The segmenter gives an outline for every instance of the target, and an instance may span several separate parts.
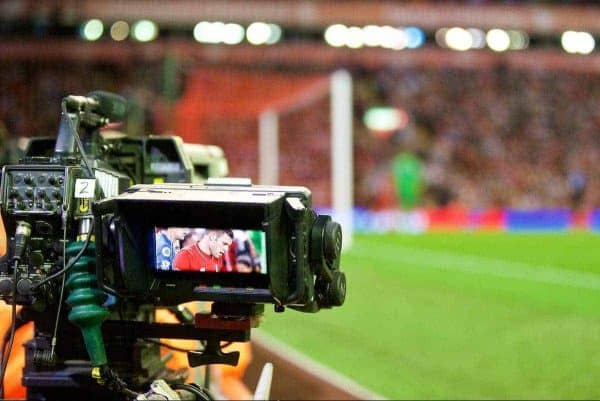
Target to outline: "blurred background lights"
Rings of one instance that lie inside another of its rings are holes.
[[[348,28],[344,25],[340,24],[335,24],[328,27],[325,32],[324,36],[325,40],[330,46],[337,47],[341,47],[345,45]]]
[[[112,25],[110,29],[110,34],[112,39],[116,41],[120,41],[124,40],[128,37],[130,29],[129,25],[127,22],[123,21],[117,21],[112,24]]]
[[[445,39],[448,28],[439,28],[435,33],[435,38],[436,42],[440,47],[447,48],[446,40]]]
[[[470,49],[473,44],[473,38],[471,34],[466,30],[458,27],[454,27],[447,30],[445,35],[445,39],[446,45],[450,48],[454,50],[460,51],[464,51]]]
[[[397,29],[390,26],[382,26],[383,36],[383,41],[381,46],[385,48],[398,50],[402,49],[406,47],[408,43],[408,38],[406,34],[403,30]]]
[[[247,28],[246,35],[248,42],[254,45],[258,45],[267,44],[271,35],[271,28],[268,23],[260,22],[254,22]]]
[[[228,23],[224,25],[222,32],[223,33],[222,40],[225,44],[233,45],[241,43],[243,41],[245,34],[244,28],[241,25],[233,23]]]
[[[407,127],[409,122],[409,117],[406,111],[394,107],[386,106],[379,106],[370,108],[366,111],[363,117],[363,121],[365,125],[374,135],[379,137],[391,135],[394,131],[401,130]]]
[[[407,46],[409,49],[413,49],[421,47],[425,41],[425,36],[424,31],[417,27],[407,27],[404,31],[407,37]]]
[[[383,41],[383,37],[384,33],[380,27],[375,25],[367,25],[362,28],[364,44],[367,46],[372,47],[380,46]]]
[[[578,53],[578,33],[573,31],[567,31],[562,34],[561,39],[561,44],[564,50],[569,53]]]
[[[282,36],[282,29],[279,25],[275,24],[268,24],[270,29],[270,32],[269,37],[266,43],[270,45],[270,44],[274,44],[280,41]]]
[[[595,41],[592,35],[588,32],[584,32],[566,31],[561,36],[561,44],[564,50],[569,53],[574,54],[590,54],[594,50],[595,46]]]
[[[193,32],[194,39],[199,42],[204,43],[219,43],[219,30],[218,26],[206,21],[202,21],[195,25]]]
[[[91,41],[95,41],[99,39],[102,35],[104,30],[103,23],[98,19],[92,19],[83,24],[81,31],[81,36],[86,40]]]
[[[346,44],[349,48],[357,49],[364,46],[364,34],[362,29],[357,27],[351,27],[347,29]]]
[[[494,51],[498,52],[502,52],[508,50],[510,45],[510,39],[509,34],[505,31],[501,29],[492,29],[486,33],[486,39],[488,47]]]
[[[509,48],[512,50],[521,50],[527,48],[529,43],[529,37],[525,32],[521,31],[513,30],[508,30],[509,42]]]
[[[471,36],[472,40],[472,44],[471,47],[475,49],[480,49],[485,48],[486,44],[486,35],[484,31],[480,29],[476,28],[469,28],[467,30]]]
[[[149,20],[141,20],[133,24],[132,31],[132,35],[134,39],[140,42],[148,42],[154,40],[158,35],[158,26],[153,22]]]
[[[584,54],[589,54],[594,50],[595,46],[595,41],[593,37],[590,33],[586,32],[579,32],[579,53]]]

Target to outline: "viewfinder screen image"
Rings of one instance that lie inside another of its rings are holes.
[[[266,237],[264,232],[259,230],[217,229],[197,227],[155,227],[155,271],[175,271],[189,272],[267,274],[266,257]]]

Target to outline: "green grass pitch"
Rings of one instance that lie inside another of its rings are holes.
[[[352,249],[342,255],[342,269],[347,273],[348,291],[346,303],[343,307],[314,314],[305,314],[289,310],[282,314],[267,312],[261,329],[385,397],[397,399],[600,399],[600,234],[578,232],[551,234],[468,233],[436,233],[421,235],[357,235]]]

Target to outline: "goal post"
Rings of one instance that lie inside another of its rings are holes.
[[[351,74],[344,70],[337,70],[330,75],[329,91],[330,103],[330,112],[329,119],[330,123],[331,203],[331,212],[333,219],[341,224],[343,237],[343,249],[349,249],[352,244],[353,226],[353,113],[352,79]],[[279,116],[276,110],[268,109],[259,114],[258,131],[259,184],[276,185],[280,184],[279,179],[280,164],[279,155]]]

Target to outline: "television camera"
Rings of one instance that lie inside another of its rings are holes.
[[[130,137],[99,130],[111,122],[124,120],[128,105],[121,96],[97,90],[85,96],[68,96],[62,100],[58,137],[33,139],[20,163],[2,168],[0,208],[9,240],[7,252],[0,265],[0,298],[12,306],[12,329],[5,338],[1,377],[7,364],[16,325],[33,320],[35,335],[26,345],[26,360],[22,380],[30,400],[85,398],[90,399],[211,399],[205,388],[184,382],[185,378],[168,371],[160,351],[160,338],[200,339],[204,349],[187,351],[190,367],[220,363],[236,365],[239,354],[222,352],[221,342],[248,342],[251,328],[256,327],[266,304],[272,304],[279,313],[287,307],[308,313],[344,304],[346,290],[345,275],[340,269],[341,231],[339,224],[311,209],[311,192],[305,187],[256,186],[246,179],[223,178],[228,169],[222,151],[216,147],[184,144],[177,136]],[[161,242],[166,232],[188,232],[205,238],[189,249]],[[180,304],[190,301],[211,301],[211,312],[192,314]],[[181,264],[185,254],[200,251],[204,243],[210,262]],[[155,322],[154,311],[160,307],[168,309],[181,321],[177,324]],[[215,253],[217,233],[227,244]],[[16,305],[23,305],[18,314]]]

